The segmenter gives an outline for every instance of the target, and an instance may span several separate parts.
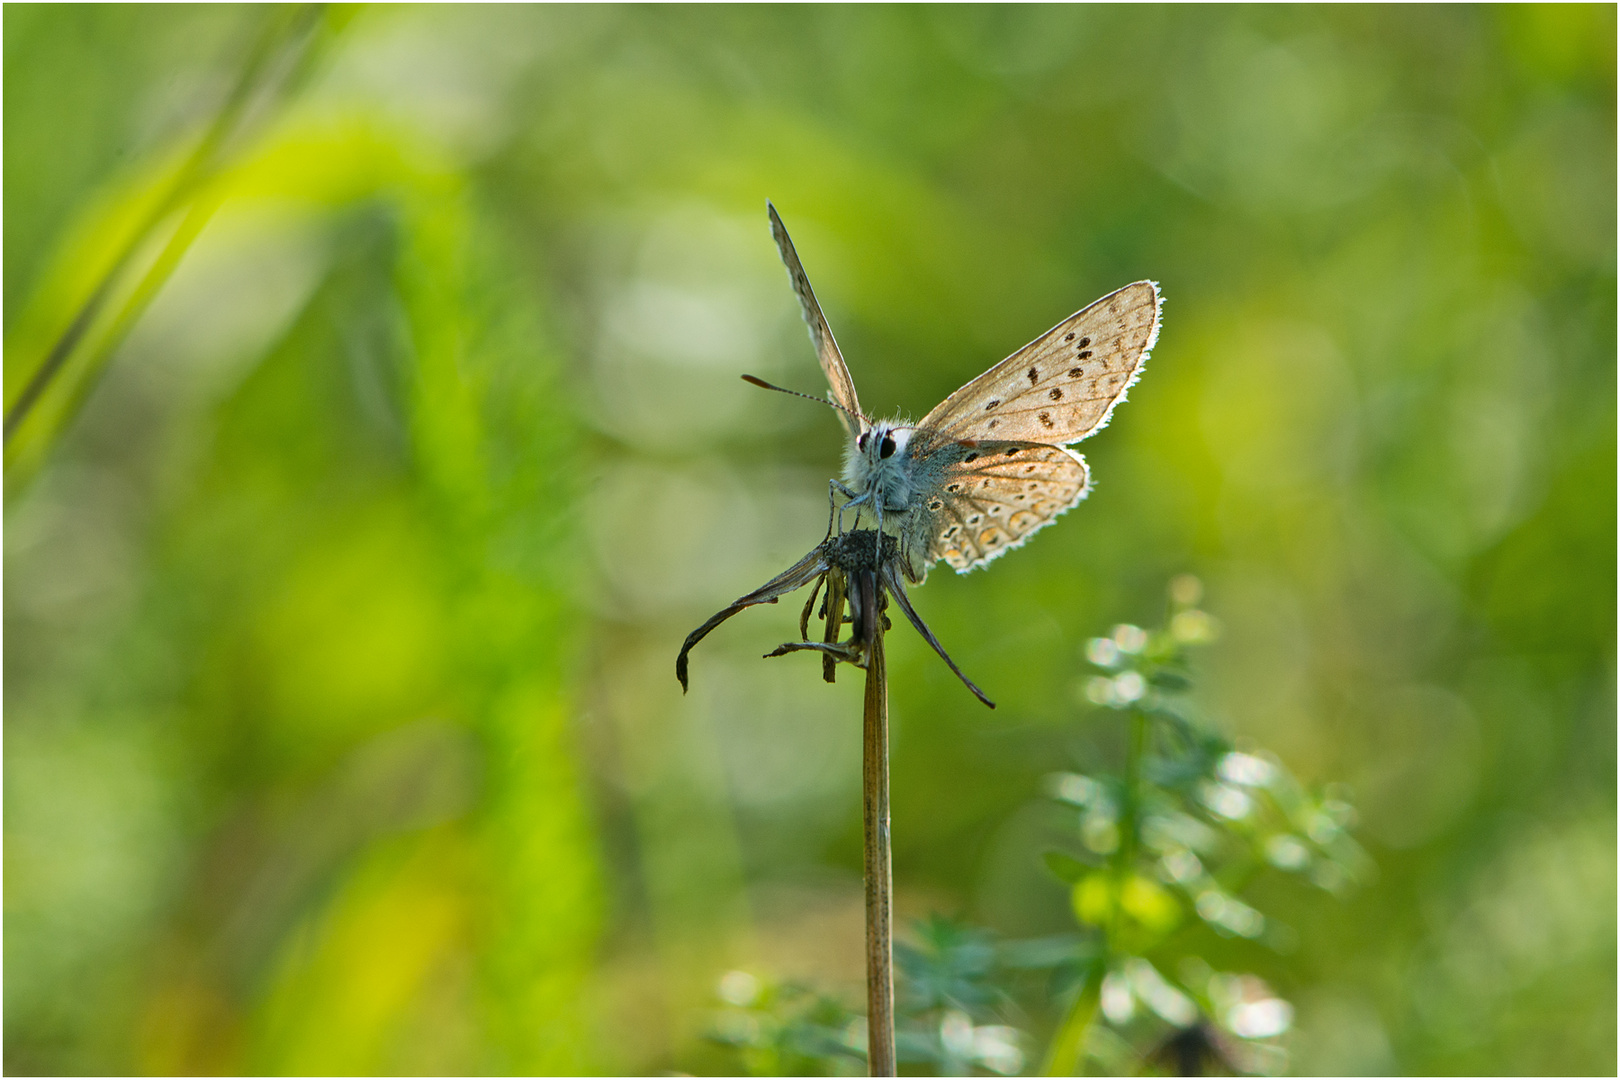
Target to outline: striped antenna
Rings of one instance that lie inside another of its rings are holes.
[[[752,375],[745,374],[740,377],[745,381],[758,387],[795,396],[827,405],[848,414],[864,427],[870,427],[871,423],[865,417],[853,412],[829,399],[799,392],[775,385]]]

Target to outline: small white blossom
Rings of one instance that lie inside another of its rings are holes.
[[[1108,669],[1116,668],[1120,661],[1120,650],[1116,643],[1110,638],[1092,638],[1086,644],[1086,655],[1088,660],[1095,665]]]
[[[753,1004],[758,998],[760,987],[758,979],[745,971],[733,970],[724,974],[719,981],[718,992],[721,999],[733,1005],[741,1007]]]
[[[1246,1038],[1266,1038],[1281,1034],[1290,1028],[1293,1018],[1293,1009],[1290,1003],[1280,998],[1271,997],[1262,1000],[1242,1002],[1231,1009],[1226,1016],[1226,1026],[1236,1034]]]
[[[1120,652],[1130,655],[1140,654],[1147,644],[1147,632],[1141,628],[1131,624],[1120,624],[1113,629],[1112,637]]]
[[[1264,787],[1270,785],[1277,777],[1277,768],[1262,758],[1238,752],[1231,752],[1223,756],[1218,763],[1217,771],[1221,778],[1231,783],[1252,787]]]

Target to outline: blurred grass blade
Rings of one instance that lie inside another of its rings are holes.
[[[1039,1074],[1045,1076],[1079,1076],[1086,1035],[1098,1009],[1100,1001],[1101,972],[1095,971],[1088,974],[1075,1001],[1054,1038]]]
[[[306,65],[319,28],[337,26],[344,20],[325,18],[320,4],[271,8],[233,86],[194,148],[177,163],[159,162],[119,198],[90,212],[91,225],[77,229],[79,236],[33,298],[6,345],[7,389],[22,387],[6,401],[4,432],[6,472],[13,483],[40,462],[54,437],[75,412],[118,345],[167,280],[220,204],[222,194],[213,182],[250,130],[272,112],[271,106]]]

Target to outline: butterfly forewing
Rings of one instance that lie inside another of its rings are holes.
[[[929,561],[942,558],[958,571],[970,570],[1023,543],[1028,537],[1084,498],[1089,474],[1082,458],[1065,448],[1038,443],[986,440],[952,444],[937,451],[940,457],[957,459],[940,470],[941,482],[937,494],[925,506],[932,516]]]
[[[1075,442],[1098,430],[1137,377],[1158,335],[1159,299],[1157,285],[1144,280],[1122,288],[1078,312],[955,392],[917,425],[937,438],[1024,440],[1060,445]]]
[[[840,406],[839,417],[851,435],[859,434],[860,410],[852,378],[816,298],[791,240],[774,206],[767,203],[773,235],[801,306],[803,317],[830,388],[832,400]]]

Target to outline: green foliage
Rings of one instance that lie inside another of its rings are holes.
[[[1254,975],[1216,971],[1204,954],[1210,943],[1199,922],[1219,938],[1253,941],[1276,952],[1292,952],[1298,934],[1238,897],[1253,876],[1270,869],[1341,895],[1371,875],[1371,862],[1349,834],[1353,809],[1332,792],[1307,791],[1271,754],[1236,750],[1194,708],[1189,650],[1217,638],[1217,622],[1196,605],[1203,586],[1185,574],[1173,581],[1168,625],[1148,631],[1128,623],[1086,643],[1087,659],[1103,672],[1084,683],[1087,698],[1116,711],[1130,730],[1120,772],[1056,773],[1048,778],[1052,798],[1076,813],[1073,849],[1046,851],[1044,864],[1068,889],[1079,933],[1046,939],[997,942],[990,931],[936,916],[912,926],[912,942],[898,942],[897,1050],[901,1060],[941,1075],[1020,1072],[1030,1036],[1000,1020],[1021,1013],[1018,991],[1029,973],[1046,972],[1046,1007],[1064,1005],[1041,1071],[1051,1075],[1183,1068],[1204,1058],[1225,1070],[1278,1073],[1288,1058],[1276,1041],[1290,1026],[1295,1008]],[[754,976],[736,970],[721,980],[721,996],[739,1009],[721,1013],[714,1037],[739,1049],[751,1074],[845,1071],[865,1022],[832,999],[797,987],[762,993]]]
[[[334,249],[290,324],[214,406],[200,466],[141,543],[150,568],[140,593],[86,658],[86,678],[47,701],[26,689],[12,699],[30,719],[7,767],[23,777],[65,740],[118,737],[142,748],[143,757],[111,768],[165,776],[166,789],[145,793],[149,834],[129,855],[175,860],[174,845],[189,844],[194,898],[159,916],[172,883],[134,880],[145,904],[108,930],[162,942],[158,960],[119,957],[139,995],[102,976],[77,1002],[68,989],[106,958],[90,948],[46,962],[25,949],[12,995],[8,1066],[25,1070],[139,1068],[151,1071],[386,1072],[431,1061],[446,1071],[570,1072],[593,1060],[578,1002],[600,919],[599,883],[572,745],[568,680],[577,540],[566,513],[577,428],[562,396],[533,287],[451,173],[406,164],[410,141],[385,134],[328,141],[315,125],[292,122],[239,152],[231,170],[212,179],[238,192],[270,188],[296,205],[284,227],[329,228]],[[80,445],[67,458],[153,500],[165,499],[151,453],[105,453]],[[21,842],[11,849],[25,881],[51,874],[61,857],[37,845],[53,834],[24,780]],[[11,893],[7,919],[25,939],[44,935],[50,894]],[[104,1058],[91,1035],[117,1024],[145,1032],[137,1046]],[[75,498],[50,489],[32,504],[34,518]],[[65,794],[107,780],[91,772],[72,777]],[[428,1019],[404,1033],[398,1025],[419,1012]],[[558,501],[536,504],[542,482]]]
[[[1188,649],[1216,638],[1216,621],[1195,605],[1203,587],[1185,575],[1172,582],[1170,615],[1166,627],[1148,630],[1126,623],[1086,644],[1087,659],[1102,672],[1084,683],[1087,699],[1119,712],[1129,730],[1121,773],[1060,773],[1050,779],[1052,796],[1079,811],[1074,850],[1047,853],[1048,866],[1070,887],[1073,913],[1092,938],[1080,955],[1067,961],[1073,968],[1073,1003],[1046,1060],[1046,1072],[1074,1073],[1089,1055],[1105,1068],[1119,1067],[1119,1045],[1093,1031],[1097,1011],[1136,1048],[1128,1060],[1151,1060],[1153,1046],[1169,1046],[1189,1032],[1210,1032],[1209,1050],[1233,1069],[1274,1072],[1286,1058],[1273,1044],[1246,1046],[1236,1040],[1279,1036],[1290,1026],[1294,1008],[1254,976],[1214,973],[1193,924],[1200,922],[1220,937],[1253,940],[1285,953],[1297,947],[1297,933],[1239,897],[1252,877],[1267,870],[1303,877],[1320,888],[1341,894],[1370,873],[1370,861],[1346,831],[1354,812],[1340,797],[1306,790],[1272,754],[1240,751],[1195,712]]]
[[[911,941],[896,941],[895,956],[899,977],[896,1005],[896,1058],[910,1074],[922,1069],[936,1075],[972,1075],[978,1069],[1005,1075],[1018,1073],[1023,1067],[1025,1035],[1007,1023],[991,1023],[1013,1003],[1001,984],[1008,968],[992,933],[935,915],[911,926]],[[837,997],[794,984],[763,984],[749,973],[733,970],[720,979],[719,994],[725,1005],[714,1017],[710,1036],[718,1043],[734,1048],[748,1075],[865,1075],[865,1019]]]
[[[839,1000],[795,984],[763,985],[748,973],[734,970],[721,979],[720,994],[728,1007],[715,1016],[712,1037],[719,1043],[735,1049],[748,1075],[767,1076],[796,1075],[865,1075],[865,1024]]]

